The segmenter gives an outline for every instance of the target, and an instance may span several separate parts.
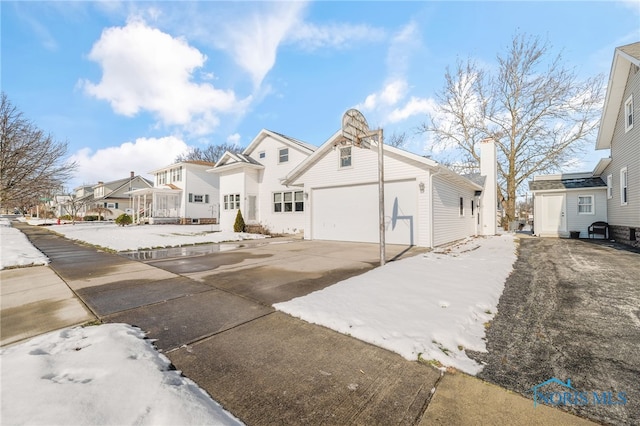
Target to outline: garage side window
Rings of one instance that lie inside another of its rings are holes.
[[[303,192],[301,191],[288,191],[286,192],[278,192],[273,194],[273,210],[275,213],[300,212],[304,211]]]
[[[592,195],[586,195],[582,196],[578,196],[578,214],[594,214],[593,197]]]
[[[459,216],[462,217],[464,216],[464,199],[465,198],[461,197],[459,199]]]

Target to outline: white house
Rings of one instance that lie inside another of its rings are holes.
[[[219,212],[219,181],[218,176],[207,173],[214,163],[200,161],[186,161],[177,163],[149,172],[154,175],[153,187],[130,191],[133,198],[133,208],[134,222],[155,224],[163,223],[198,224],[218,224]]]
[[[299,233],[303,228],[305,220],[304,212],[305,208],[301,190],[285,186],[281,182],[291,170],[313,153],[316,147],[272,131],[262,129],[242,154],[226,152],[208,173],[219,178],[220,192],[220,222],[221,230],[232,230],[239,209],[242,213],[246,225],[258,225],[273,233]]]
[[[430,159],[389,146],[384,146],[384,183],[385,239],[387,243],[433,247],[478,234],[494,234],[496,213],[495,196],[496,186],[495,173],[484,181],[486,190],[479,184],[459,175]],[[293,192],[300,195],[304,205],[304,239],[366,242],[379,242],[378,149],[367,149],[343,144],[341,132],[337,132],[289,174],[283,182]],[[488,140],[483,151],[492,158],[484,159],[494,166],[484,168],[495,172],[495,144]],[[486,215],[491,219],[483,222],[478,215]],[[484,192],[487,201],[486,207],[483,198]]]

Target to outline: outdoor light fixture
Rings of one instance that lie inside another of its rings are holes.
[[[307,200],[309,196],[308,192],[304,192],[304,196],[305,200]]]
[[[424,193],[425,187],[425,186],[424,182],[420,182],[419,185],[419,187],[420,193]]]

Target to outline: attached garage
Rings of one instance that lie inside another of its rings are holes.
[[[316,188],[311,188],[311,228],[310,233],[311,239],[340,241],[371,242],[379,242],[379,205],[378,186],[377,182],[356,185]],[[385,239],[388,244],[415,245],[417,232],[417,184],[415,179],[385,183]]]

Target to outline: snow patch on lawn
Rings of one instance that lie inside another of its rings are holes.
[[[483,367],[465,355],[464,349],[485,352],[485,324],[493,318],[505,282],[516,259],[516,244],[512,235],[482,238],[469,238],[456,245],[437,249],[424,255],[392,262],[309,295],[274,305],[279,310],[313,323],[319,324],[393,351],[410,360],[423,359],[459,369],[470,374],[477,374]]]
[[[123,251],[200,244],[266,238],[264,235],[223,231],[219,232],[212,232],[210,226],[204,225],[138,225],[122,227],[112,222],[78,222],[74,224],[68,224],[54,225],[47,228],[70,239],[85,242],[93,245],[107,248],[117,251]],[[29,221],[30,225],[37,222]]]
[[[44,254],[34,247],[23,233],[17,229],[11,227],[9,219],[4,218],[0,218],[0,269],[23,266],[40,265],[45,265],[49,263],[49,259]]]

